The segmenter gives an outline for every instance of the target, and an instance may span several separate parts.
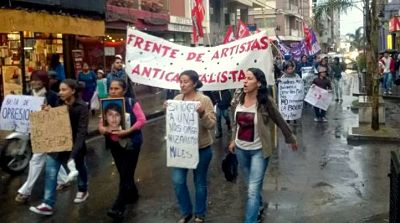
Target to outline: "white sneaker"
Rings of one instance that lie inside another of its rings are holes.
[[[327,122],[328,121],[324,116],[322,119],[323,122]]]
[[[392,93],[389,89],[388,94],[391,95],[392,95]]]
[[[314,121],[317,122],[319,121],[319,118],[314,118]]]
[[[85,201],[86,201],[89,196],[89,193],[87,192],[78,192],[76,195],[75,200],[74,198],[74,203],[81,203]]]
[[[31,206],[29,210],[35,213],[43,215],[52,215],[54,213],[54,209],[50,206],[44,203],[43,203],[39,205],[35,207],[36,206]]]

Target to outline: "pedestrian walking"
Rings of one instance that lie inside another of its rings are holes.
[[[66,78],[65,73],[64,67],[60,62],[60,55],[58,54],[52,54],[51,57],[50,62],[49,71],[53,71],[57,74],[56,79],[60,81],[62,81]]]
[[[301,78],[302,76],[302,68],[305,67],[311,67],[312,65],[309,61],[308,57],[305,55],[304,54],[301,58],[301,59],[296,66],[296,72]]]
[[[270,156],[275,148],[274,129],[276,124],[281,130],[285,138],[286,143],[291,144],[292,150],[297,150],[298,146],[295,137],[290,128],[282,117],[271,97],[268,97],[267,88],[267,84],[264,73],[259,68],[249,68],[245,75],[245,78],[243,91],[237,104],[232,107],[235,111],[232,140],[229,146],[230,152],[237,154],[240,168],[246,181],[248,198],[247,199],[244,223],[254,223],[261,219],[264,208],[263,204],[262,191],[265,172],[268,166]]]
[[[70,157],[74,160],[77,169],[79,173],[78,178],[78,191],[74,200],[74,203],[81,203],[87,200],[89,196],[88,189],[88,181],[87,170],[85,162],[86,150],[86,145],[85,141],[87,134],[89,115],[88,106],[79,96],[82,87],[76,80],[70,79],[65,79],[60,85],[60,90],[59,95],[61,100],[59,104],[68,106],[70,121],[72,130],[73,144],[72,152],[57,152],[48,154],[46,159],[45,176],[45,185],[43,202],[39,205],[30,207],[30,211],[43,215],[53,215],[56,199],[56,187],[57,175],[62,164],[66,164]]]
[[[18,189],[18,193],[15,199],[16,203],[26,203],[30,196],[34,185],[41,173],[45,164],[46,160],[46,153],[34,153],[29,163],[29,169],[27,178],[24,184]],[[55,108],[58,104],[57,102],[58,98],[56,93],[48,89],[49,80],[47,72],[40,70],[32,71],[30,83],[31,91],[27,94],[34,96],[45,97],[45,104]],[[57,184],[59,189],[67,187],[69,184],[66,171],[62,166],[57,178]]]
[[[330,79],[326,76],[328,75],[327,70],[325,67],[320,67],[319,69],[318,77],[313,80],[313,84],[310,86],[313,87],[317,86],[323,89],[331,91],[332,89],[332,85]],[[326,111],[317,107],[314,106],[315,116],[314,121],[318,122],[322,121],[323,122],[327,122],[326,115]]]
[[[334,61],[331,67],[332,68],[333,78],[334,91],[335,99],[336,102],[341,102],[343,101],[342,96],[342,90],[343,92],[342,85],[342,72],[344,71],[343,66],[339,61],[339,58],[335,56]]]
[[[104,71],[100,69],[98,70],[97,71],[97,78],[96,89],[98,96],[99,99],[103,99],[108,97],[107,80],[104,76]]]
[[[213,109],[213,105],[210,98],[197,91],[203,85],[197,72],[192,70],[188,70],[181,73],[180,78],[180,82],[181,94],[177,95],[173,100],[192,101],[199,101],[200,105],[197,109],[199,116],[199,135],[198,139],[199,151],[199,162],[196,169],[193,170],[193,177],[195,189],[195,193],[194,222],[204,222],[205,220],[207,208],[207,177],[209,165],[212,157],[212,152],[211,145],[213,144],[211,133],[215,125],[216,118]],[[172,168],[172,179],[175,192],[182,217],[178,221],[178,223],[185,223],[190,221],[193,216],[193,208],[187,183],[187,176],[189,169],[183,168]]]
[[[295,62],[293,61],[289,61],[285,64],[284,68],[284,72],[281,78],[301,78],[295,71]],[[297,124],[297,120],[293,120],[293,123],[296,124]],[[287,123],[290,123],[290,120],[286,120]]]
[[[216,138],[221,138],[223,134],[222,127],[222,118],[224,118],[228,131],[231,131],[231,125],[230,114],[229,110],[232,97],[230,90],[224,90],[220,91],[216,91],[212,92],[212,94],[213,98],[216,103],[216,111],[217,127],[217,131]]]
[[[137,188],[134,181],[134,176],[143,139],[141,128],[146,124],[146,118],[139,102],[133,98],[125,97],[125,103],[126,111],[130,117],[130,125],[126,129],[118,130],[114,129],[112,125],[105,126],[102,119],[100,119],[98,127],[101,134],[105,136],[106,148],[110,150],[119,174],[119,192],[111,208],[108,210],[107,215],[115,219],[122,219],[127,205],[136,202],[139,196]],[[126,96],[127,84],[123,79],[113,79],[110,84],[109,93],[109,98],[120,98]],[[117,116],[116,112],[119,112],[119,121],[124,120],[125,114],[123,114],[116,108],[113,113]]]
[[[384,57],[380,60],[382,61],[384,66],[383,77],[383,83],[384,95],[390,94],[389,95],[393,94],[392,93],[391,91],[392,85],[392,76],[390,68],[390,64],[392,63],[392,58],[390,57],[388,52],[384,52]]]
[[[97,76],[91,69],[90,71],[89,65],[85,62],[84,61],[82,68],[82,72],[81,70],[78,74],[78,81],[82,82],[85,84],[84,88],[81,93],[82,100],[89,104],[89,108],[90,106],[90,102],[96,89],[97,81]]]

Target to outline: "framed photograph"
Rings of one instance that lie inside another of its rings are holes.
[[[121,130],[126,129],[125,118],[125,110],[126,112],[125,103],[125,99],[123,98],[109,98],[105,99],[101,99],[101,107],[103,122],[104,126],[108,128],[112,131],[117,131]]]

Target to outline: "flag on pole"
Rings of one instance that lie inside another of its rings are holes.
[[[304,37],[304,42],[306,46],[307,51],[310,56],[317,54],[321,49],[320,45],[319,44],[314,31],[308,27],[308,25],[304,23],[303,25]]]
[[[250,32],[246,25],[240,20],[238,22],[237,35],[237,39],[240,39],[246,37],[250,35]]]
[[[204,33],[202,23],[204,19],[205,15],[205,11],[202,0],[195,0],[194,5],[191,12],[193,26],[192,27],[193,37],[194,43],[197,43],[198,41],[198,37],[204,37]]]
[[[226,43],[234,41],[236,39],[234,34],[232,25],[231,24],[228,28],[226,33],[224,37],[223,43],[226,44]]]

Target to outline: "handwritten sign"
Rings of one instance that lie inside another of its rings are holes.
[[[71,125],[68,111],[67,106],[62,106],[60,107],[52,108],[48,111],[33,112],[30,117],[31,131],[31,137],[32,151],[35,153],[47,153],[67,151],[71,151],[73,146]]]
[[[302,67],[301,70],[302,74],[302,78],[304,82],[304,92],[308,92],[311,86],[313,81],[315,78],[316,77],[314,73],[314,67],[310,66],[311,67]]]
[[[239,40],[215,47],[190,47],[178,45],[161,38],[155,37],[132,28],[128,27],[127,32],[126,55],[126,72],[133,82],[156,87],[179,90],[179,77],[180,73],[186,70],[194,70],[199,73],[199,77],[204,85],[200,90],[207,91],[242,88],[246,70],[252,67],[261,69],[266,75],[267,83],[271,84],[275,83],[273,71],[273,59],[271,47],[266,32],[261,32]]]
[[[302,78],[281,78],[281,81],[279,83],[279,100],[278,100],[280,112],[285,120],[295,120],[301,118],[303,106],[304,92],[304,84]]]
[[[167,103],[166,121],[167,143],[167,167],[174,167],[195,169],[199,161],[198,135],[199,133],[198,114],[196,110],[200,102],[186,101],[168,100]]]
[[[1,107],[0,126],[0,130],[15,131],[24,133],[28,133],[30,130],[29,123],[29,119],[31,112],[40,111],[45,99],[44,97],[27,96],[19,95],[7,95],[4,100]]]
[[[317,86],[313,86],[315,87],[310,88],[305,98],[305,101],[314,106],[324,110],[326,111],[331,103],[333,98],[333,94],[328,91]]]

